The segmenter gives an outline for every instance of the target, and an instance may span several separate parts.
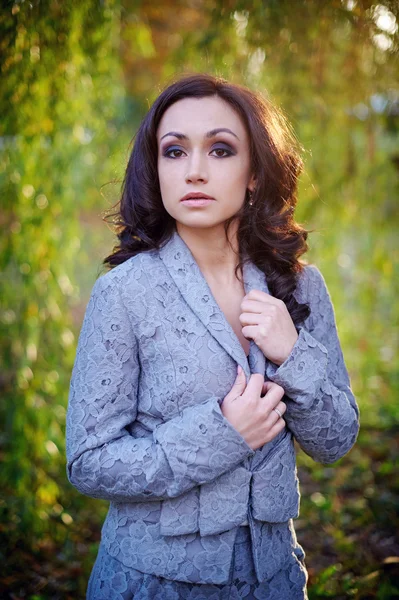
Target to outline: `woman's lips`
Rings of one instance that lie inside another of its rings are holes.
[[[213,202],[214,202],[214,200],[210,198],[188,198],[190,199],[182,200],[181,203],[187,206],[200,207],[205,206]]]

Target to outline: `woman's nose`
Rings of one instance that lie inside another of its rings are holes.
[[[197,154],[193,154],[190,159],[188,163],[188,169],[185,178],[186,183],[193,183],[199,181],[203,182],[207,182],[208,176],[206,165],[206,160]]]

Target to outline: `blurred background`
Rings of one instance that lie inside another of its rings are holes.
[[[68,390],[78,335],[91,288],[116,240],[103,218],[117,200],[133,137],[143,115],[162,88],[180,73],[210,72],[261,91],[283,109],[304,149],[305,169],[301,177],[297,220],[311,230],[308,260],[317,264],[326,279],[334,304],[340,337],[353,388],[361,408],[362,427],[358,443],[348,456],[326,468],[299,452],[299,475],[302,485],[302,510],[295,529],[307,553],[310,598],[399,599],[399,479],[398,475],[399,417],[398,320],[399,304],[398,188],[399,153],[398,0],[237,0],[145,1],[135,0],[24,0],[0,3],[0,204],[0,337],[1,493],[0,508],[0,598],[56,599],[83,598],[108,503],[80,496],[66,480],[64,436]]]

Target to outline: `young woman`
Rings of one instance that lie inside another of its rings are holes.
[[[126,172],[118,216],[120,244],[105,261],[112,268],[95,283],[83,322],[71,384],[67,424],[68,477],[81,493],[111,501],[98,554],[89,582],[87,598],[98,600],[208,598],[293,600],[307,598],[304,553],[296,539],[292,519],[298,515],[299,497],[293,439],[316,461],[331,463],[343,456],[354,444],[358,430],[358,410],[340,348],[331,300],[320,270],[298,260],[307,249],[307,232],[294,221],[297,181],[302,163],[281,113],[260,95],[212,76],[199,74],[182,78],[162,91],[140,126]]]

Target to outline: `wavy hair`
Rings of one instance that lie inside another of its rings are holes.
[[[272,295],[284,301],[296,327],[310,315],[308,304],[299,304],[293,294],[304,265],[298,258],[308,250],[307,237],[309,232],[294,221],[294,212],[297,202],[297,183],[303,165],[300,153],[301,149],[281,111],[262,95],[247,88],[207,74],[193,74],[181,78],[170,85],[159,95],[142,121],[136,136],[123,181],[121,198],[117,205],[117,212],[107,216],[106,221],[111,217],[116,228],[119,243],[103,261],[110,269],[140,252],[159,248],[169,240],[175,229],[175,221],[164,208],[161,195],[157,167],[158,146],[157,141],[157,130],[162,116],[171,105],[184,98],[217,96],[226,102],[239,114],[249,134],[251,167],[256,179],[256,188],[253,193],[250,206],[247,197],[239,212],[224,223],[226,235],[232,222],[238,218],[237,238],[239,251],[239,261],[236,272],[241,268],[245,256],[264,272]]]

